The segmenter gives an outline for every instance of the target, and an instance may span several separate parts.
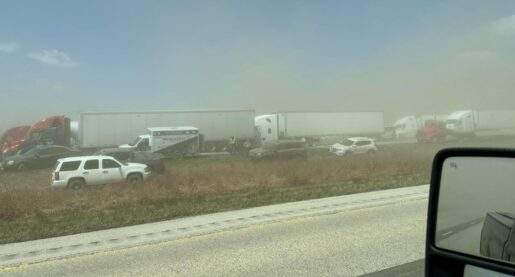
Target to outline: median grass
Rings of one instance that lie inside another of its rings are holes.
[[[50,189],[50,170],[37,170],[21,172],[0,172],[0,243],[15,242],[84,232],[164,220],[181,217],[280,203],[422,184],[429,182],[430,167],[433,155],[441,147],[432,145],[421,146],[406,145],[402,146],[383,146],[377,154],[342,158],[331,156],[324,149],[310,151],[308,160],[287,160],[253,163],[244,156],[217,156],[185,160],[173,160],[168,162],[166,172],[141,185],[129,186],[122,184],[88,187],[78,191]]]

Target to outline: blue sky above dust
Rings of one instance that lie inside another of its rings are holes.
[[[405,113],[434,109],[438,112],[461,108],[506,106],[512,96],[514,66],[515,2],[511,1],[44,1],[3,1],[0,15],[0,130],[17,123],[31,123],[41,116],[55,114],[70,114],[73,118],[81,111],[101,110],[212,109],[250,108],[262,111],[307,109],[312,110],[381,110]],[[483,93],[496,95],[485,103]]]

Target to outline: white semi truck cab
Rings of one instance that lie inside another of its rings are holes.
[[[458,111],[453,113],[449,115],[446,121],[446,127],[448,131],[451,135],[463,136],[464,135],[473,135],[476,130],[476,123],[475,119],[474,112],[470,110],[466,111]]]
[[[128,148],[140,151],[158,152],[168,156],[189,156],[197,154],[200,148],[200,136],[198,127],[185,126],[183,127],[158,127],[148,128],[148,134],[138,136],[132,143],[120,145],[119,148]]]

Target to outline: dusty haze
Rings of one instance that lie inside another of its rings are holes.
[[[13,26],[15,22],[24,22],[0,35],[0,131],[14,125],[29,124],[46,115],[65,114],[76,120],[81,111],[109,110],[204,109],[254,109],[259,113],[282,110],[383,110],[389,123],[400,116],[417,113],[445,113],[463,109],[515,109],[514,77],[515,69],[515,3],[510,1],[461,1],[432,3],[393,1],[388,4],[364,1],[359,4],[347,2],[284,2],[280,4],[265,1],[246,5],[235,2],[208,2],[144,4],[140,3],[93,2],[88,16],[80,16],[82,9],[71,4],[64,4],[59,12],[69,14],[54,16],[52,7],[41,8],[40,12],[23,10],[15,4],[7,5],[0,13],[2,26]],[[46,38],[38,29],[55,34]]]

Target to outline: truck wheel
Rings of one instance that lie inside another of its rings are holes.
[[[21,163],[17,166],[17,170],[26,170],[27,168],[27,164],[22,162],[23,163]]]
[[[85,184],[85,182],[83,180],[79,179],[74,179],[69,182],[68,187],[69,188],[76,191],[81,189]]]
[[[368,149],[367,154],[372,155],[373,155],[377,152],[374,150],[369,150]]]
[[[350,156],[351,154],[351,152],[350,151],[346,151],[343,156],[346,157]]]
[[[136,173],[132,173],[134,174],[130,174],[127,178],[127,183],[130,185],[137,185],[143,182],[143,179],[141,175]]]

